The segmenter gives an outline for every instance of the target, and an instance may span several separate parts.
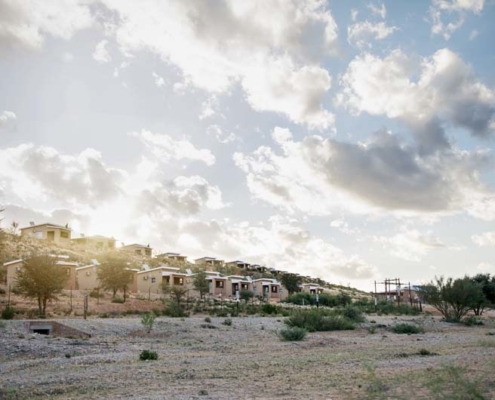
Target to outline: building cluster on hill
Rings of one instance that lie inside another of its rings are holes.
[[[38,225],[31,223],[28,227],[20,228],[21,237],[36,239],[59,246],[63,249],[70,249],[73,255],[75,250],[95,256],[85,262],[74,262],[69,255],[58,255],[57,265],[67,270],[68,279],[65,289],[91,291],[101,287],[98,271],[100,264],[98,260],[98,254],[110,251],[126,252],[140,268],[128,268],[132,275],[132,282],[129,287],[131,293],[147,295],[162,293],[164,285],[172,287],[177,286],[187,290],[190,297],[200,296],[194,286],[194,279],[198,270],[203,270],[209,285],[209,294],[218,297],[235,299],[242,290],[252,291],[254,295],[275,302],[285,299],[288,295],[288,291],[279,280],[281,275],[287,272],[238,260],[228,262],[212,257],[197,258],[193,263],[188,261],[187,257],[179,253],[169,252],[153,255],[153,249],[148,245],[135,244],[125,245],[117,248],[115,239],[97,235],[72,239],[70,227],[47,223]],[[23,267],[23,259],[16,259],[3,264],[7,269],[6,282],[8,286],[15,287],[16,273]],[[317,282],[325,282],[307,277],[300,276],[301,280],[300,290],[311,293],[322,293],[325,289]]]

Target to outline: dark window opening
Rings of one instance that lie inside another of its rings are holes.
[[[50,335],[50,329],[32,329],[32,332],[35,333],[43,335]]]

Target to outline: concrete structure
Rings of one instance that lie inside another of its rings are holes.
[[[300,284],[301,291],[304,292],[312,294],[320,294],[324,292],[324,288],[321,287],[317,284],[310,283],[306,283],[301,285]]]
[[[283,288],[282,284],[275,279],[261,278],[253,281],[253,290],[256,296],[260,296],[272,302],[278,302],[287,298],[288,297],[288,293],[287,289]]]
[[[90,291],[95,289],[99,287],[100,283],[98,277],[98,265],[91,264],[85,266],[77,267],[75,271],[76,271],[76,275],[77,289],[80,290],[86,290]]]
[[[28,227],[20,228],[21,236],[50,241],[59,244],[69,244],[71,239],[71,229],[67,226],[63,226],[47,223],[37,225],[32,225]]]
[[[76,269],[78,266],[78,264],[73,262],[57,261],[56,265],[66,270],[67,278],[66,284],[63,289],[69,290],[71,289],[75,290],[77,289],[76,278]],[[12,261],[4,264],[7,270],[7,287],[9,284],[12,290],[16,285],[17,277],[17,272],[21,270],[24,265],[24,261],[21,259],[19,260]]]
[[[219,275],[215,275],[207,276],[206,280],[207,279],[209,283],[209,294],[219,296],[223,297],[227,297],[229,295],[228,286],[228,278],[226,277],[222,277],[218,274]]]
[[[167,252],[168,253],[163,253],[156,256],[158,259],[165,260],[173,260],[181,262],[186,262],[187,260],[187,256],[184,256],[179,253]]]
[[[114,250],[116,241],[114,238],[110,238],[98,235],[93,236],[83,237],[72,239],[72,243],[79,248],[80,248],[92,251],[105,251]]]
[[[150,257],[152,256],[152,249],[149,245],[145,246],[140,244],[132,244],[130,245],[123,246],[118,250],[127,252],[137,256]]]
[[[227,276],[228,281],[227,288],[227,295],[231,296],[236,297],[237,291],[246,290],[253,291],[253,282],[250,277],[246,277],[238,275]]]
[[[163,289],[164,285],[179,286],[189,290],[191,296],[196,295],[193,284],[194,274],[188,273],[182,273],[178,267],[161,266],[159,267],[140,271],[135,273],[136,288],[138,293],[144,294],[149,293],[159,294],[163,293]]]
[[[218,267],[222,267],[224,264],[224,260],[220,260],[213,257],[201,257],[203,258],[196,259],[195,262],[196,265],[204,267],[207,269],[213,270]]]
[[[225,263],[225,266],[230,267],[236,267],[240,269],[244,269],[246,270],[250,269],[250,264],[242,261],[237,260],[235,261],[231,261],[227,263]]]

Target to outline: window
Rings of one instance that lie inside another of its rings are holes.
[[[155,283],[156,282],[156,278],[154,277],[151,278],[151,283]]]
[[[65,231],[60,231],[60,236],[61,238],[65,238],[68,239],[69,237],[69,232]]]
[[[224,282],[222,281],[216,281],[216,288],[223,288],[224,286]]]
[[[135,249],[135,254],[137,255],[141,255],[141,253],[142,255],[141,250],[137,249],[136,251]]]
[[[70,276],[71,272],[70,274],[70,268],[67,268],[66,273],[67,271],[67,276]]]
[[[278,291],[278,287],[276,286],[271,286],[271,289],[272,293],[277,293]]]

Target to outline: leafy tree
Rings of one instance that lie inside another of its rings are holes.
[[[166,294],[167,292],[176,303],[179,307],[180,309],[182,301],[187,293],[188,289],[178,286],[174,286],[166,285],[165,288]]]
[[[104,260],[98,268],[98,277],[101,283],[101,287],[112,291],[114,299],[119,289],[125,291],[132,282],[132,273],[129,269],[129,265],[126,260],[122,256],[115,254],[110,254],[105,256],[104,255]]]
[[[280,281],[284,287],[288,290],[288,294],[291,295],[299,290],[299,286],[302,282],[302,277],[299,276],[295,274],[288,273],[284,273],[279,276]]]
[[[449,321],[460,321],[463,316],[477,303],[481,301],[484,297],[481,285],[477,282],[473,282],[469,277],[453,280],[453,278],[444,279],[443,277],[437,278],[429,284],[422,287],[422,292],[427,303],[431,305],[435,308]]]
[[[476,283],[480,284],[484,295],[484,299],[477,303],[473,304],[473,310],[476,315],[482,315],[485,305],[495,305],[495,276],[491,277],[490,274],[477,274],[471,279]]]
[[[207,276],[205,270],[201,269],[200,269],[196,271],[196,274],[193,283],[194,289],[197,290],[200,294],[201,299],[203,299],[204,295],[205,294],[209,292],[209,283],[206,278]]]
[[[46,313],[46,305],[48,300],[55,299],[57,295],[61,293],[68,279],[66,269],[56,264],[56,259],[46,255],[35,256],[25,260],[23,267],[17,273],[17,280],[16,289],[29,298],[33,298],[37,299],[40,315],[44,316]]]

